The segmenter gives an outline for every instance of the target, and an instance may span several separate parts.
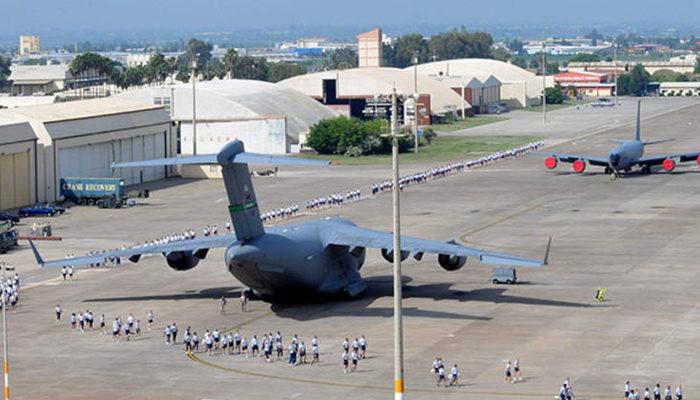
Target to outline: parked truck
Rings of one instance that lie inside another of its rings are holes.
[[[4,254],[17,245],[17,230],[13,228],[11,223],[8,221],[0,221],[0,254]]]
[[[71,201],[76,204],[85,205],[93,205],[97,204],[104,208],[119,208],[124,205],[126,200],[123,195],[124,185],[124,180],[121,178],[61,178],[61,194],[66,201]],[[109,198],[109,202],[104,200]]]

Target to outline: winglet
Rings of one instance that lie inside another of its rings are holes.
[[[34,243],[31,239],[29,239],[29,243],[34,255],[37,262],[41,267],[43,267],[45,263]]]
[[[546,248],[545,255],[543,259],[543,263],[542,264],[546,266],[548,263],[549,255],[552,241],[552,237],[550,235]]]

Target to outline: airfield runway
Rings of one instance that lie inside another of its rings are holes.
[[[554,237],[549,266],[535,270],[519,270],[520,285],[496,286],[489,283],[491,267],[471,261],[460,272],[445,272],[432,256],[404,262],[406,398],[551,399],[569,376],[578,399],[620,399],[626,379],[635,387],[682,384],[688,398],[700,392],[700,365],[695,352],[700,324],[698,245],[700,238],[700,168],[692,163],[673,172],[629,177],[613,182],[597,168],[578,176],[564,166],[553,172],[545,170],[541,157],[531,155],[409,188],[402,193],[402,233],[438,240],[457,238],[467,244],[534,258],[542,257],[548,235]],[[370,287],[358,300],[311,305],[276,305],[255,301],[245,313],[239,311],[237,299],[241,287],[222,265],[222,251],[213,251],[205,262],[189,272],[172,272],[160,257],[150,257],[133,266],[80,270],[73,282],[60,282],[57,271],[39,271],[27,246],[2,258],[16,265],[25,280],[20,307],[9,314],[12,395],[18,399],[108,398],[113,399],[352,399],[385,399],[392,396],[393,369],[391,265],[373,251],[362,270]],[[141,206],[125,210],[72,209],[54,221],[55,233],[64,237],[63,243],[38,243],[45,258],[56,258],[93,249],[110,248],[192,228],[198,231],[207,223],[225,224],[226,212],[223,186],[217,181],[172,180],[161,184]],[[205,329],[239,329],[244,336],[282,330],[286,341],[295,333],[308,343],[313,335],[321,337],[321,367],[291,367],[282,361],[267,364],[261,359],[198,354],[188,358],[179,346],[166,346],[161,333],[165,323],[177,322],[181,337],[188,324],[202,336]],[[619,110],[565,109],[551,113],[552,124],[540,131],[560,151],[605,155],[612,139],[633,137],[634,102],[626,99]],[[283,170],[279,177],[254,179],[263,210],[339,190],[361,187],[366,195],[370,184],[389,177],[389,167],[340,167],[323,170]],[[700,103],[692,99],[652,99],[646,102],[642,134],[646,139],[677,139],[648,149],[650,154],[700,149]],[[108,334],[72,332],[66,322],[70,312],[88,309],[110,321],[133,312],[143,323],[149,309],[156,313],[156,328],[129,342],[112,342]],[[385,230],[391,227],[391,194],[384,194],[305,218],[340,214],[363,226]],[[360,362],[359,373],[343,374],[340,364],[340,342],[363,334],[369,339],[369,358]],[[538,134],[536,116],[514,113],[512,119],[457,134]],[[462,371],[462,387],[436,387],[428,370],[435,355],[442,356],[448,366],[458,363]],[[503,384],[505,361],[517,357],[521,360],[524,382]],[[227,315],[219,315],[217,298],[230,297]],[[64,308],[64,322],[56,324],[53,309],[57,302]],[[595,303],[595,290],[607,286],[607,302]],[[426,166],[411,165],[402,172],[406,173]]]

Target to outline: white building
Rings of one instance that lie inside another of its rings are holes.
[[[23,133],[21,151],[26,152],[31,140],[35,140],[34,157],[29,156],[29,173],[24,166],[23,156],[13,156],[15,166],[19,157],[21,168],[15,168],[11,174],[18,180],[29,180],[34,183],[34,192],[29,196],[32,201],[54,201],[60,199],[60,179],[66,177],[123,177],[127,185],[161,179],[176,171],[165,167],[115,170],[110,167],[112,162],[130,161],[175,156],[176,142],[172,133],[169,115],[163,107],[115,98],[106,98],[26,107],[0,111],[0,120],[20,121],[30,126],[34,139],[27,139]],[[5,161],[0,172],[4,177],[7,173],[9,161]],[[27,198],[23,195],[14,197]]]
[[[122,93],[117,96],[154,104],[163,104],[171,106],[171,118],[176,126],[179,150],[179,154],[197,154],[216,153],[227,143],[236,139],[243,141],[248,151],[264,153],[283,154],[291,152],[298,148],[300,135],[307,133],[311,126],[322,119],[335,117],[336,113],[296,90],[281,85],[260,81],[235,79],[202,82],[198,82],[196,88],[197,119],[196,144],[192,127],[192,84],[185,84],[141,89]],[[201,172],[210,177],[211,168],[183,168],[183,174],[190,176],[201,176]]]

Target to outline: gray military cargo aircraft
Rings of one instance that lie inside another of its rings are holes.
[[[367,286],[359,272],[364,262],[367,248],[379,248],[384,259],[393,263],[393,234],[359,227],[349,220],[337,217],[265,228],[262,223],[249,171],[248,164],[260,164],[326,166],[329,162],[258,154],[245,152],[243,142],[235,141],[228,144],[217,154],[120,163],[112,165],[119,168],[176,165],[218,165],[222,167],[222,173],[229,203],[228,207],[235,234],[212,236],[132,248],[93,255],[49,261],[43,259],[33,242],[30,243],[38,264],[44,267],[56,267],[102,263],[108,258],[126,258],[137,263],[143,254],[163,254],[168,265],[174,270],[183,271],[192,269],[205,257],[211,248],[225,248],[225,263],[230,273],[259,296],[271,299],[297,297],[310,297],[342,295],[352,297],[359,295]],[[438,254],[438,264],[447,271],[455,271],[464,266],[468,256],[484,263],[528,267],[538,267],[546,264],[551,240],[548,244],[544,259],[536,260],[462,246],[454,242],[442,242],[402,236],[400,258],[405,259],[411,254],[419,261],[425,253]]]
[[[639,171],[643,174],[650,174],[653,166],[660,166],[667,172],[671,172],[676,168],[677,162],[695,161],[700,165],[700,152],[683,153],[648,157],[643,157],[645,146],[668,142],[673,139],[654,141],[641,141],[640,124],[641,101],[637,102],[637,116],[634,140],[614,140],[619,145],[610,150],[607,158],[573,154],[559,153],[546,153],[545,164],[547,169],[555,169],[560,161],[572,164],[573,172],[582,173],[586,170],[586,163],[596,166],[605,167],[605,173],[611,175],[611,179],[616,179],[620,177],[621,172],[629,173],[635,167],[639,167]]]

